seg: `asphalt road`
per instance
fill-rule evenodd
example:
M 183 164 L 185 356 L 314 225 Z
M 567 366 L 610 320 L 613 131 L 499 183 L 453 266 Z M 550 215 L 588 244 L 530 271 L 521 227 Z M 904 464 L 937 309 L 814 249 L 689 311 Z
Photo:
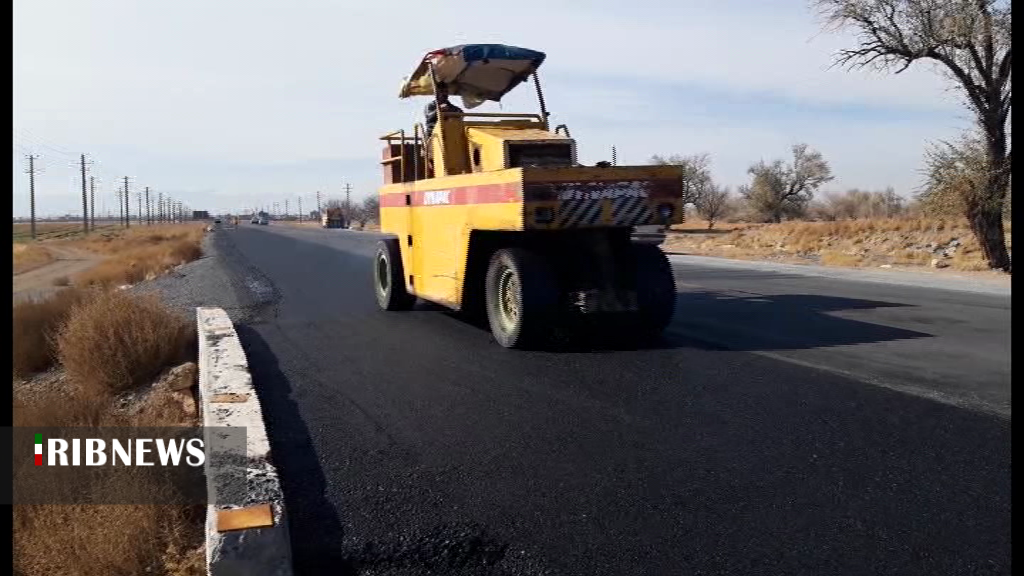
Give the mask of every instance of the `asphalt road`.
M 215 232 L 219 256 L 243 309 L 238 326 L 262 402 L 289 509 L 296 568 L 300 574 L 815 574 L 1010 574 L 1009 297 L 678 263 L 679 312 L 665 343 L 651 349 L 516 353 L 496 346 L 486 330 L 430 305 L 408 313 L 378 312 L 371 288 L 371 257 L 376 235 L 351 231 L 246 226 Z

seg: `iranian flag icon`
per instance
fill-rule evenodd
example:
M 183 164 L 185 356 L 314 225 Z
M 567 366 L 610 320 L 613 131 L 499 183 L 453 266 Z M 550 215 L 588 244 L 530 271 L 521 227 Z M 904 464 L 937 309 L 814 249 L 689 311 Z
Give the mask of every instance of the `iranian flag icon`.
M 40 467 L 43 463 L 43 448 L 42 433 L 35 433 L 35 465 Z

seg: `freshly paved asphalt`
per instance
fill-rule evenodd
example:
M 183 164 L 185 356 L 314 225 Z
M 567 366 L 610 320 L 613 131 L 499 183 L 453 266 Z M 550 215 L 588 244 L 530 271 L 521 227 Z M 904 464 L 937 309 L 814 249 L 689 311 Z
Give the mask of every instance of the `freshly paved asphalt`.
M 372 292 L 370 259 L 377 235 L 350 231 L 268 226 L 216 231 L 221 257 L 245 309 L 238 326 L 263 406 L 289 509 L 296 570 L 301 574 L 608 574 L 1010 574 L 1009 297 L 691 264 L 675 264 L 680 293 L 677 317 L 663 345 L 641 350 L 518 352 L 498 347 L 484 328 L 429 305 L 407 313 L 378 312 Z

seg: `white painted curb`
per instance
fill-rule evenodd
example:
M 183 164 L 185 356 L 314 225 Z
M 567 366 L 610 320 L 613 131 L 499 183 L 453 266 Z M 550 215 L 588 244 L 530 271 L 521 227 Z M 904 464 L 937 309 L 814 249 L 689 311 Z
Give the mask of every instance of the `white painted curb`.
M 243 348 L 227 312 L 220 308 L 201 307 L 196 309 L 199 347 L 199 393 L 208 448 L 212 446 L 209 436 L 215 428 L 244 428 L 246 443 L 245 454 L 232 454 L 208 449 L 205 467 L 209 502 L 206 523 L 206 552 L 207 574 L 211 576 L 292 576 L 291 550 L 283 497 L 276 469 L 271 460 L 270 447 L 259 402 L 252 382 Z M 218 530 L 218 519 L 225 510 L 264 509 L 269 504 L 273 521 L 272 526 L 243 528 L 224 531 Z

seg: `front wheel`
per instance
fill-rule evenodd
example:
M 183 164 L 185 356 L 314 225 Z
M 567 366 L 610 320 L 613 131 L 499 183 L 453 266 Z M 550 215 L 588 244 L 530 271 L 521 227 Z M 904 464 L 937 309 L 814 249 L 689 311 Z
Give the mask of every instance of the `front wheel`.
M 486 310 L 492 333 L 502 347 L 523 349 L 537 347 L 544 343 L 550 327 L 555 320 L 557 305 L 558 289 L 553 275 L 544 259 L 534 253 L 518 248 L 499 249 L 492 257 L 485 278 L 486 296 Z
M 374 260 L 374 285 L 377 302 L 381 309 L 388 311 L 407 310 L 412 308 L 416 300 L 415 296 L 409 294 L 406 289 L 404 279 L 404 273 L 398 241 L 394 239 L 386 239 L 379 242 Z

